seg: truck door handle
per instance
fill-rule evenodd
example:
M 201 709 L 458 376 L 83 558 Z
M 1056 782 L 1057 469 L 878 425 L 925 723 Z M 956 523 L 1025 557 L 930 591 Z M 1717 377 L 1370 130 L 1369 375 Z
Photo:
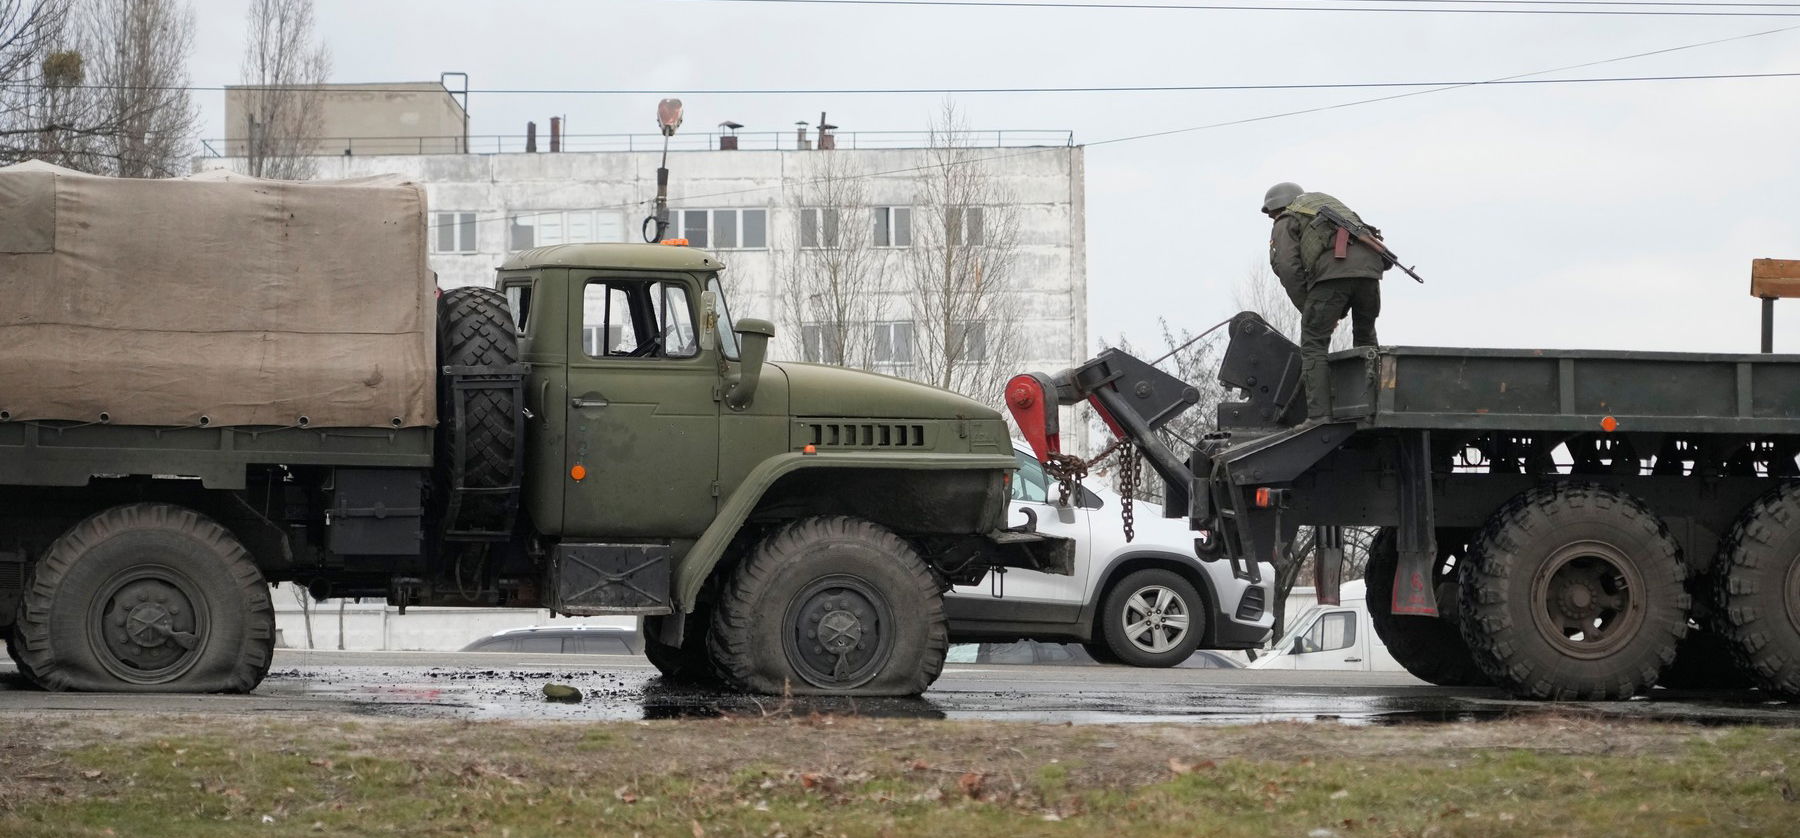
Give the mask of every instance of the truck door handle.
M 571 399 L 571 406 L 576 409 L 591 408 L 605 408 L 609 403 L 603 399 L 590 399 L 577 397 Z
M 1357 657 L 1344 658 L 1344 662 L 1361 662 L 1363 658 Z

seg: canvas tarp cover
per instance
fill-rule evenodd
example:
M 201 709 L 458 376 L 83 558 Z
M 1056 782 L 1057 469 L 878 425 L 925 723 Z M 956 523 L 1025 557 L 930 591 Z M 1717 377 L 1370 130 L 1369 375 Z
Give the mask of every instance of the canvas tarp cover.
M 9 421 L 64 420 L 162 426 L 408 427 L 434 425 L 435 282 L 426 262 L 426 208 L 422 187 L 395 177 L 295 183 L 215 173 L 163 181 L 94 177 L 37 162 L 0 168 L 0 406 Z

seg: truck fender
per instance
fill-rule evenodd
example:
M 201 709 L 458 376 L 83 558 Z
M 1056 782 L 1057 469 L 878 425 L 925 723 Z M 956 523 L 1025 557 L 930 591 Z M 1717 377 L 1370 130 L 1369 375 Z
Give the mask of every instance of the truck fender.
M 878 451 L 846 451 L 819 454 L 787 453 L 768 458 L 755 467 L 722 504 L 713 521 L 677 565 L 672 582 L 674 603 L 679 611 L 690 614 L 695 607 L 701 588 L 723 556 L 725 550 L 765 494 L 780 478 L 803 469 L 882 469 L 923 471 L 1015 470 L 1018 463 L 1012 454 L 947 454 L 889 453 Z

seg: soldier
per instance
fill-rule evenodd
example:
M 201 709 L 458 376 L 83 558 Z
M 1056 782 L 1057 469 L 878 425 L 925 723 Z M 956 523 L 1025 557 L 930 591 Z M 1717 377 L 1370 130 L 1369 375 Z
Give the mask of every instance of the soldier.
M 1319 216 L 1320 207 L 1329 207 L 1353 222 L 1362 223 L 1357 215 L 1331 195 L 1305 191 L 1295 183 L 1283 182 L 1270 188 L 1264 197 L 1263 212 L 1274 220 L 1270 246 L 1271 267 L 1301 315 L 1302 378 L 1306 392 L 1309 419 L 1330 417 L 1330 398 L 1325 360 L 1332 332 L 1347 313 L 1351 316 L 1354 346 L 1376 346 L 1375 322 L 1380 310 L 1380 277 L 1392 265 L 1384 256 L 1351 236 L 1349 232 Z

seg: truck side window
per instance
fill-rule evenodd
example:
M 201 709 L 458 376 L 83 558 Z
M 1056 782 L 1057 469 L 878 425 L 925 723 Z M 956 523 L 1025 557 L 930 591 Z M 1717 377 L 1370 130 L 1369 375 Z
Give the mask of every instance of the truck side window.
M 1302 652 L 1325 652 L 1349 648 L 1356 643 L 1356 632 L 1355 615 L 1347 610 L 1323 614 L 1302 639 Z
M 513 284 L 504 286 L 503 291 L 509 311 L 512 317 L 518 334 L 523 335 L 527 333 L 531 311 L 532 295 L 532 287 L 528 284 Z
M 687 287 L 681 283 L 641 280 L 608 280 L 589 282 L 584 289 L 582 333 L 584 351 L 591 357 L 626 358 L 693 358 L 698 352 L 697 332 L 692 302 Z

